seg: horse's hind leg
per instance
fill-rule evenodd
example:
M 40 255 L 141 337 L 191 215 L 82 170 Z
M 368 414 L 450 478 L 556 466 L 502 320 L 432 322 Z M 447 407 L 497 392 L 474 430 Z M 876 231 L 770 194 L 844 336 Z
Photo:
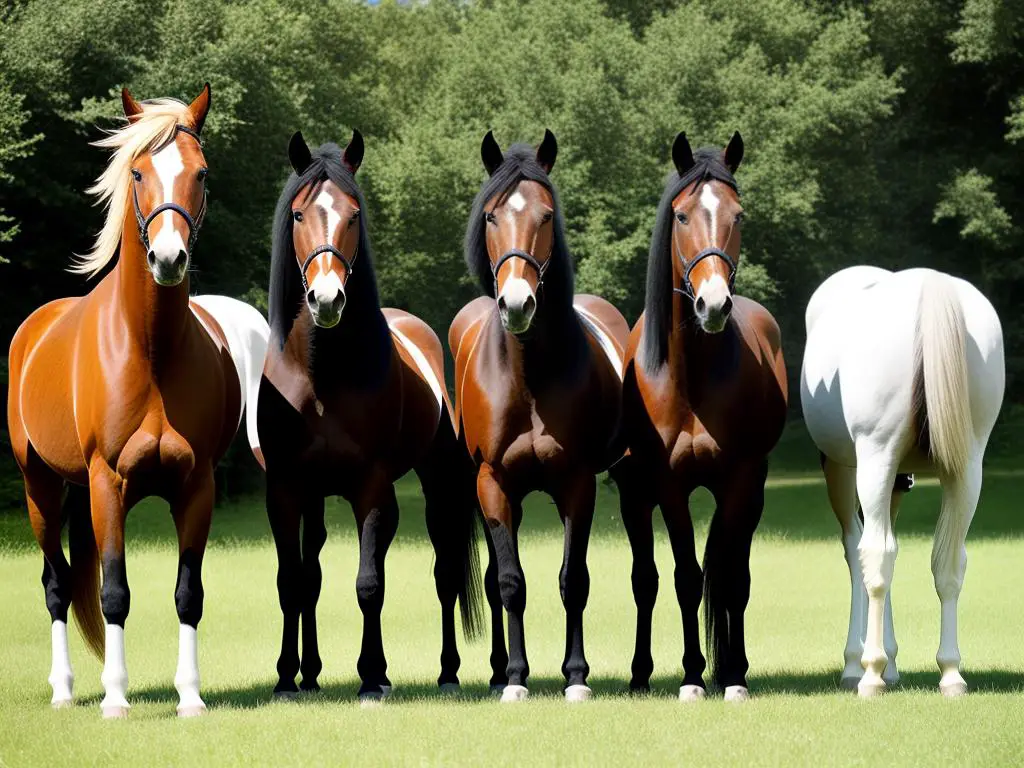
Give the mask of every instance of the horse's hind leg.
M 655 500 L 643 484 L 634 467 L 626 463 L 633 461 L 633 457 L 625 457 L 612 473 L 619 490 L 621 515 L 630 545 L 633 559 L 631 579 L 633 593 L 637 614 L 635 649 L 631 667 L 630 689 L 635 692 L 648 691 L 653 668 L 651 649 L 652 615 L 658 592 L 658 573 L 655 561 L 652 516 Z
M 585 657 L 583 628 L 583 616 L 589 595 L 590 578 L 586 560 L 596 495 L 596 478 L 589 472 L 583 471 L 568 479 L 556 495 L 556 501 L 565 529 L 565 541 L 563 562 L 559 576 L 560 592 L 566 615 L 566 631 L 565 652 L 562 669 L 566 682 L 565 697 L 570 702 L 586 700 L 591 697 L 591 689 L 585 684 L 590 669 Z
M 834 513 L 841 526 L 844 552 L 850 575 L 851 593 L 849 624 L 844 656 L 844 665 L 840 682 L 843 688 L 855 689 L 863 674 L 861 660 L 867 615 L 867 598 L 860 566 L 858 547 L 863 531 L 863 524 L 860 518 L 856 482 L 857 468 L 842 466 L 825 457 L 823 467 L 829 499 Z
M 73 704 L 73 674 L 70 661 L 67 630 L 68 612 L 72 600 L 71 583 L 72 574 L 61 544 L 62 515 L 61 504 L 62 480 L 46 466 L 29 446 L 30 455 L 23 468 L 27 503 L 31 524 L 44 558 L 42 577 L 46 605 L 51 618 L 51 645 L 52 653 L 51 668 L 48 680 L 52 688 L 51 704 L 55 709 Z M 88 515 L 88 489 L 70 486 L 63 507 L 69 515 L 75 513 Z M 84 497 L 84 510 L 80 507 Z
M 204 591 L 201 575 L 202 565 L 210 528 L 215 496 L 213 468 L 197 469 L 187 486 L 171 508 L 179 544 L 178 576 L 175 591 L 175 601 L 179 622 L 179 654 L 174 683 L 179 696 L 177 712 L 181 718 L 204 714 L 206 707 L 200 695 L 200 682 L 197 629 L 203 613 Z
M 489 526 L 485 526 L 485 537 L 488 553 L 488 563 L 484 575 L 484 590 L 491 614 L 491 633 L 492 647 L 489 660 L 492 671 L 490 686 L 492 693 L 502 693 L 508 682 L 507 670 L 509 659 L 505 639 L 504 610 L 499 586 L 497 554 Z
M 868 598 L 867 619 L 862 664 L 865 671 L 858 685 L 858 691 L 861 696 L 872 696 L 885 690 L 886 684 L 883 677 L 888 661 L 884 645 L 884 627 L 885 605 L 892 579 L 897 551 L 891 516 L 891 499 L 896 471 L 895 462 L 889 451 L 871 446 L 858 446 L 857 489 L 864 517 L 864 531 L 858 548 L 864 583 Z
M 967 687 L 959 669 L 961 659 L 958 644 L 958 601 L 964 578 L 967 560 L 965 539 L 978 503 L 982 481 L 982 462 L 979 454 L 972 461 L 962 478 L 944 478 L 940 517 L 936 529 L 931 560 L 934 583 L 941 605 L 940 642 L 936 658 L 941 673 L 940 690 L 945 696 L 959 696 L 966 693 Z
M 357 598 L 363 617 L 363 635 L 357 670 L 361 678 L 360 697 L 365 702 L 379 700 L 390 694 L 391 683 L 386 674 L 387 664 L 384 653 L 380 620 L 385 594 L 385 558 L 397 530 L 399 511 L 393 486 L 382 477 L 372 479 L 370 485 L 353 505 L 357 523 L 360 546 L 359 568 L 356 583 Z
M 310 498 L 302 509 L 302 585 L 303 589 L 301 615 L 302 650 L 300 668 L 302 677 L 299 687 L 302 692 L 319 692 L 318 676 L 322 670 L 322 661 L 319 653 L 316 611 L 322 584 L 322 570 L 319 558 L 327 536 L 324 517 L 324 497 Z

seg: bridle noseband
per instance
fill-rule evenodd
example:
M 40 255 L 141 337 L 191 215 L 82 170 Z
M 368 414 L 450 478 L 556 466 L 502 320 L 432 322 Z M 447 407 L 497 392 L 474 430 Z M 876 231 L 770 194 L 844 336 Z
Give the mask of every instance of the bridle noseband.
M 317 247 L 307 256 L 302 265 L 300 273 L 304 291 L 304 295 L 308 293 L 310 289 L 306 275 L 309 266 L 316 257 L 323 253 L 330 253 L 341 261 L 346 269 L 346 280 L 353 272 L 353 263 L 341 251 L 330 244 L 326 243 Z M 352 254 L 354 259 L 356 254 Z
M 498 294 L 498 274 L 502 266 L 508 261 L 514 258 L 520 258 L 527 262 L 536 272 L 538 276 L 538 292 L 543 286 L 544 276 L 548 266 L 551 262 L 551 259 L 542 264 L 531 254 L 525 251 L 518 249 L 511 249 L 504 254 L 492 267 L 492 272 L 494 283 L 494 293 L 496 298 Z
M 679 257 L 685 269 L 683 279 L 683 288 L 673 288 L 674 292 L 684 295 L 695 301 L 696 299 L 694 288 L 690 278 L 692 271 L 702 260 L 712 257 L 718 257 L 725 261 L 729 268 L 728 286 L 730 293 L 733 291 L 737 268 L 736 263 L 724 250 L 716 247 L 709 247 L 702 250 L 690 261 L 687 263 L 680 252 Z
M 139 231 L 140 239 L 147 253 L 151 250 L 148 228 L 160 213 L 170 211 L 178 214 L 184 218 L 189 228 L 188 253 L 191 254 L 207 210 L 207 192 L 204 184 L 202 205 L 199 212 L 195 218 L 183 207 L 173 202 L 164 203 L 154 208 L 147 217 L 143 216 L 140 206 L 137 193 L 137 184 L 133 181 L 132 187 L 134 208 Z M 180 124 L 175 127 L 175 136 L 179 131 L 193 137 L 202 147 L 202 141 L 198 133 L 189 127 Z

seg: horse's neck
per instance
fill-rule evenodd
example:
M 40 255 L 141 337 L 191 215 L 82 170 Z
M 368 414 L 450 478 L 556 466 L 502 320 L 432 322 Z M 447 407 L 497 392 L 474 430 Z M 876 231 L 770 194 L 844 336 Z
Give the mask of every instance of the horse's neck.
M 689 390 L 692 376 L 700 377 L 709 369 L 716 365 L 720 357 L 726 353 L 726 333 L 708 334 L 702 330 L 692 308 L 692 302 L 686 296 L 676 292 L 673 296 L 672 321 L 668 334 L 668 365 L 680 388 L 685 391 Z
M 520 336 L 513 335 L 503 328 L 499 319 L 495 317 L 492 326 L 496 330 L 511 372 L 521 377 L 528 388 L 535 392 L 554 382 L 570 378 L 579 371 L 586 348 L 584 333 L 572 307 L 567 310 L 560 308 L 554 312 L 538 310 L 527 333 Z
M 145 265 L 147 260 L 142 245 L 135 232 L 134 219 L 132 216 L 126 223 L 114 276 L 116 281 L 116 295 L 125 325 L 155 366 L 173 356 L 181 343 L 189 316 L 189 280 L 187 275 L 180 285 L 169 287 L 159 286 Z
M 301 323 L 308 342 L 309 353 L 305 365 L 315 388 L 325 387 L 348 386 L 364 389 L 373 387 L 381 382 L 391 360 L 392 346 L 390 332 L 379 306 L 367 306 L 350 313 L 346 311 L 337 327 L 326 329 L 315 326 L 306 309 L 299 310 L 307 315 Z

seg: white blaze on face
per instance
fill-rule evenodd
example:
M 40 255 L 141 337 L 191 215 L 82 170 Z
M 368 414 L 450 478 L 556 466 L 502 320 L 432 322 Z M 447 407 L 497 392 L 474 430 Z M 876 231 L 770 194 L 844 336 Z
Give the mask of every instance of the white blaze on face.
M 519 192 L 517 191 L 508 198 L 508 204 L 515 212 L 521 212 L 526 208 L 527 202 L 524 196 Z
M 184 164 L 176 142 L 172 141 L 152 156 L 152 163 L 162 188 L 161 204 L 173 202 L 175 180 L 184 169 Z M 161 214 L 159 218 L 160 229 L 151 242 L 151 248 L 158 262 L 163 261 L 173 263 L 180 251 L 186 251 L 186 244 L 175 227 L 175 218 L 180 215 L 169 210 Z
M 702 298 L 710 311 L 719 308 L 724 304 L 730 293 L 726 280 L 716 271 L 711 277 L 705 280 L 697 290 L 696 298 Z M 720 203 L 720 199 L 715 193 L 710 184 L 705 184 L 702 189 L 700 199 L 700 204 L 708 213 L 710 217 L 710 226 L 709 231 L 713 239 L 717 233 L 717 213 Z
M 713 238 L 717 233 L 717 213 L 720 203 L 719 199 L 710 185 L 705 183 L 701 192 L 700 203 L 710 215 L 710 232 Z

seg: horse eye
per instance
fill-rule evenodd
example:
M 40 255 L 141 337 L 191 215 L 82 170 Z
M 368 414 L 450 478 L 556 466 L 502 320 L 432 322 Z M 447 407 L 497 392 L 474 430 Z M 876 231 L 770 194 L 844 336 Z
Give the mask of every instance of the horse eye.
M 734 219 L 737 224 L 741 224 L 745 219 L 746 214 L 742 210 L 735 215 Z
M 496 219 L 495 215 L 491 212 L 486 212 L 485 217 L 486 221 L 490 224 L 496 224 Z
M 296 210 L 292 212 L 293 220 L 296 222 L 302 222 L 303 218 L 303 215 L 301 211 Z
M 131 172 L 133 179 L 137 182 L 142 182 L 142 176 L 141 172 L 137 169 L 133 168 Z
M 552 220 L 553 215 L 552 212 L 547 212 L 543 215 L 542 219 L 542 223 L 546 223 Z
M 355 221 L 358 219 L 360 215 L 360 211 L 356 210 L 352 215 L 350 219 L 350 221 Z
M 677 212 L 676 217 L 677 221 L 682 224 L 686 224 L 688 220 L 686 214 L 682 212 Z
M 205 181 L 208 175 L 208 168 L 204 168 L 199 169 L 197 175 L 197 179 L 201 182 Z

